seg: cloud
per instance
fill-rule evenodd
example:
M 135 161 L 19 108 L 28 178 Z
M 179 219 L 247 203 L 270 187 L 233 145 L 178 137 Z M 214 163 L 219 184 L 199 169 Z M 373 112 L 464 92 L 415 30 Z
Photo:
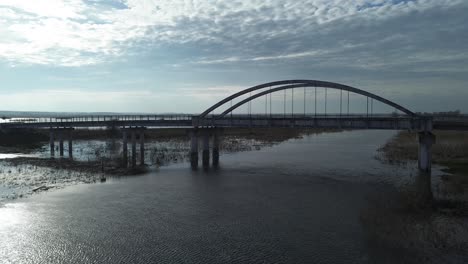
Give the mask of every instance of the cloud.
M 209 101 L 218 100 L 240 91 L 246 88 L 241 86 L 219 86 L 215 87 L 211 87 L 193 88 L 195 87 L 189 88 L 182 88 L 177 90 L 182 95 L 186 97 L 196 98 L 199 100 Z
M 143 90 L 135 90 L 126 92 L 118 91 L 86 91 L 79 89 L 70 88 L 66 89 L 53 89 L 18 92 L 11 92 L 0 94 L 4 103 L 1 109 L 21 109 L 27 111 L 41 109 L 45 109 L 51 111 L 87 111 L 83 109 L 93 109 L 93 111 L 117 111 L 127 105 L 132 105 L 135 111 L 144 111 L 150 103 L 161 99 L 161 95 L 155 93 L 151 91 Z M 137 108 L 143 104 L 144 107 Z
M 88 0 L 51 0 L 46 2 L 23 0 L 2 0 L 0 4 L 0 58 L 14 64 L 37 64 L 63 66 L 76 66 L 96 64 L 122 57 L 132 52 L 158 52 L 158 46 L 184 45 L 194 47 L 198 51 L 188 55 L 191 59 L 187 63 L 195 61 L 205 64 L 282 61 L 307 59 L 332 62 L 326 57 L 347 54 L 346 58 L 358 59 L 359 64 L 373 66 L 379 63 L 372 60 L 380 60 L 379 52 L 386 52 L 391 45 L 400 44 L 403 49 L 391 59 L 393 63 L 415 50 L 421 50 L 417 56 L 425 57 L 433 47 L 437 51 L 446 49 L 446 42 L 436 39 L 430 48 L 425 41 L 433 41 L 435 36 L 428 33 L 436 28 L 442 38 L 466 30 L 465 26 L 451 22 L 466 22 L 463 15 L 468 8 L 465 0 L 424 0 L 404 1 L 382 0 L 269 0 L 233 1 L 159 0 L 94 1 Z M 455 53 L 461 49 L 461 43 L 451 48 Z M 459 10 L 460 14 L 448 17 Z M 445 12 L 444 21 L 439 17 Z M 439 24 L 430 22 L 435 19 Z M 396 48 L 390 48 L 390 54 Z

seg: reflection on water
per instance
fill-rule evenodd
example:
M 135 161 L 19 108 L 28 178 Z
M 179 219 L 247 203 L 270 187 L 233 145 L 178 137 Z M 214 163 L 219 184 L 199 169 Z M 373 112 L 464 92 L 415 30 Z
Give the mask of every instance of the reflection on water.
M 30 154 L 14 153 L 10 153 L 4 154 L 6 153 L 0 153 L 0 160 L 7 159 L 11 159 L 21 157 L 36 157 L 37 155 Z
M 145 164 L 152 165 L 166 165 L 179 162 L 188 161 L 190 149 L 190 143 L 188 139 L 175 139 L 167 140 L 162 141 L 148 140 L 145 143 Z M 73 142 L 73 151 L 72 155 L 74 160 L 81 161 L 94 161 L 104 159 L 119 159 L 122 155 L 122 144 L 120 139 L 113 138 L 106 140 L 77 140 Z M 226 153 L 248 151 L 254 148 L 259 149 L 265 145 L 271 145 L 271 142 L 261 142 L 257 140 L 234 137 L 226 137 L 222 139 L 221 148 L 221 152 Z M 43 158 L 50 158 L 50 148 L 47 144 L 31 155 Z M 58 159 L 59 147 L 58 142 L 55 143 L 55 155 Z M 68 158 L 68 146 L 65 144 L 64 158 Z M 136 156 L 140 158 L 140 147 L 136 148 Z M 199 146 L 203 145 L 200 138 Z M 128 147 L 132 145 L 129 142 Z M 200 152 L 203 150 L 200 147 Z
M 366 196 L 391 184 L 397 185 L 411 178 L 413 166 L 399 167 L 383 164 L 375 159 L 376 151 L 393 133 L 384 131 L 367 131 L 314 135 L 288 141 L 279 145 L 255 151 L 222 155 L 220 170 L 191 171 L 188 164 L 180 164 L 162 168 L 143 176 L 112 178 L 105 184 L 79 185 L 49 193 L 45 193 L 4 205 L 0 210 L 0 261 L 16 263 L 207 263 L 381 263 L 389 257 L 368 246 L 358 214 L 366 204 Z
M 70 170 L 65 169 L 62 165 L 68 161 L 68 151 L 64 151 L 65 156 L 60 158 L 57 154 L 59 153 L 57 142 L 56 147 L 55 163 L 52 165 L 46 162 L 50 157 L 49 145 L 45 145 L 34 153 L 30 154 L 0 154 L 0 204 L 4 200 L 24 197 L 33 194 L 37 190 L 56 188 L 60 188 L 74 184 L 85 183 L 94 183 L 101 178 L 101 173 L 92 173 L 84 171 Z M 75 141 L 73 149 L 73 160 L 80 162 L 94 162 L 98 161 L 103 167 L 110 168 L 117 168 L 121 163 L 120 159 L 122 156 L 122 147 L 119 141 L 115 139 L 103 140 Z M 176 163 L 180 163 L 188 161 L 189 155 L 189 141 L 181 139 L 175 139 L 163 141 L 149 141 L 145 143 L 145 164 L 149 166 L 158 167 Z M 222 141 L 221 148 L 222 153 L 228 153 L 246 151 L 252 150 L 254 147 L 258 149 L 262 146 L 271 145 L 271 142 L 260 142 L 256 140 L 232 137 L 227 137 Z M 10 160 L 18 157 L 34 157 L 41 158 L 32 163 L 25 161 L 19 162 Z M 137 148 L 136 156 L 139 161 L 140 155 L 140 148 Z

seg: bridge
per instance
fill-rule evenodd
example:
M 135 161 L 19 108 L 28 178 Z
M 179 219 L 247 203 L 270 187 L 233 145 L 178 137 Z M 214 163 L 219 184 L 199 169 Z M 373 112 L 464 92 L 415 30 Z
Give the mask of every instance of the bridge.
M 28 117 L 0 120 L 0 129 L 50 129 L 50 140 L 51 154 L 54 155 L 54 143 L 58 138 L 60 149 L 60 156 L 63 156 L 63 142 L 68 136 L 69 156 L 72 157 L 72 131 L 76 128 L 121 128 L 123 137 L 123 158 L 126 167 L 128 165 L 127 140 L 131 138 L 132 148 L 132 166 L 136 166 L 136 138 L 139 133 L 141 150 L 144 150 L 144 129 L 150 127 L 162 128 L 166 127 L 191 129 L 191 164 L 193 168 L 198 168 L 198 147 L 200 138 L 202 142 L 203 166 L 208 167 L 210 163 L 210 141 L 212 141 L 212 159 L 215 166 L 219 163 L 219 140 L 223 129 L 236 128 L 288 127 L 293 128 L 361 129 L 375 129 L 408 130 L 419 132 L 419 168 L 423 171 L 431 171 L 431 147 L 435 140 L 431 130 L 468 130 L 468 115 L 446 116 L 439 116 L 417 114 L 401 105 L 372 93 L 353 87 L 337 83 L 314 80 L 285 80 L 258 85 L 238 92 L 218 102 L 199 115 L 105 115 L 101 116 L 93 115 L 70 116 Z M 376 113 L 376 103 L 393 110 L 388 113 Z M 144 163 L 144 151 L 141 151 L 141 163 Z M 247 107 L 247 111 L 239 113 L 242 107 Z M 262 106 L 255 110 L 253 104 Z M 357 101 L 359 107 L 353 106 Z M 335 104 L 329 104 L 332 99 Z

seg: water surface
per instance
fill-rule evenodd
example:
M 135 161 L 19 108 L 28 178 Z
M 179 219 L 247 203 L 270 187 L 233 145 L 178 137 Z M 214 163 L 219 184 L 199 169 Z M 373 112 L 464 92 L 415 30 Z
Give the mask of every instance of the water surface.
M 312 135 L 256 151 L 222 155 L 220 169 L 191 171 L 187 163 L 164 167 L 142 176 L 111 178 L 104 184 L 77 185 L 4 204 L 0 211 L 0 263 L 252 263 L 381 263 L 393 254 L 378 253 L 367 241 L 360 219 L 360 211 L 367 206 L 369 194 L 411 179 L 414 167 L 397 167 L 383 164 L 375 159 L 377 151 L 394 133 L 386 131 L 365 131 Z

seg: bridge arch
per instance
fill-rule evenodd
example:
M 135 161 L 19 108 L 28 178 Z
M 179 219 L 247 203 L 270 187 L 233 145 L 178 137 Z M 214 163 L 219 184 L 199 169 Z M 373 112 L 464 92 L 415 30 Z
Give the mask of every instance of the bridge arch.
M 248 93 L 266 88 L 271 88 L 271 89 L 260 92 L 249 97 L 234 105 L 222 113 L 219 117 L 222 117 L 237 108 L 261 96 L 283 90 L 306 87 L 315 87 L 335 89 L 344 91 L 348 91 L 353 93 L 362 95 L 393 107 L 410 116 L 415 116 L 416 114 L 408 109 L 396 103 L 374 94 L 357 88 L 337 83 L 317 80 L 286 80 L 282 81 L 272 82 L 259 85 L 243 90 L 228 97 L 220 101 L 209 108 L 200 115 L 199 118 L 204 118 L 208 116 L 208 114 L 230 101 Z

